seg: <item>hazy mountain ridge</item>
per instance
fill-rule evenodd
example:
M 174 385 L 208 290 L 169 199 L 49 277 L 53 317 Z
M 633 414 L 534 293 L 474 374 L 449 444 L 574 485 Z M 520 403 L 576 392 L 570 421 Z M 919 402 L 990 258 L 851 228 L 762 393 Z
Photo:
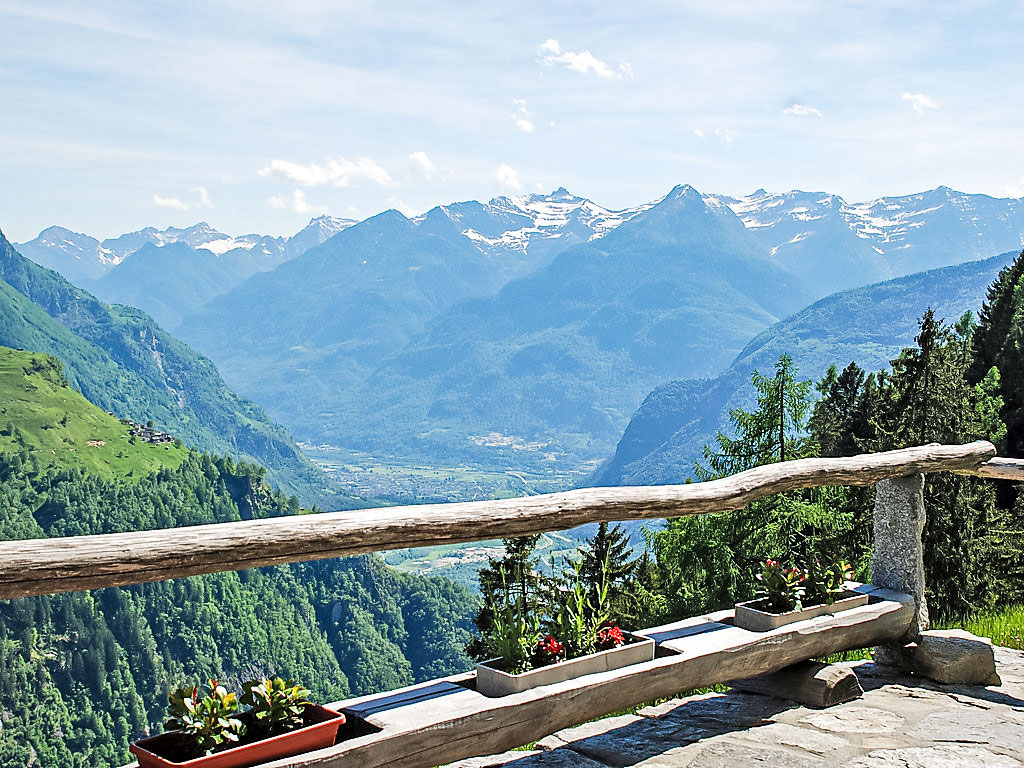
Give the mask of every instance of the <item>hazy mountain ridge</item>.
M 930 306 L 938 316 L 953 321 L 966 311 L 978 312 L 987 290 L 1001 268 L 1015 259 L 1016 251 L 987 259 L 923 272 L 834 294 L 814 303 L 759 334 L 737 356 L 730 367 L 715 378 L 669 381 L 650 392 L 628 424 L 612 457 L 593 478 L 596 485 L 618 485 L 679 483 L 692 476 L 694 462 L 718 429 L 726 428 L 729 408 L 751 406 L 753 393 L 749 375 L 754 369 L 770 374 L 779 355 L 786 352 L 794 359 L 800 379 L 818 379 L 830 363 L 842 368 L 852 361 L 869 371 L 885 368 L 900 349 L 913 342 L 920 316 Z
M 602 237 L 561 252 L 547 267 L 504 286 L 495 296 L 461 301 L 431 320 L 425 332 L 382 363 L 367 380 L 320 403 L 323 410 L 289 421 L 300 436 L 316 431 L 360 448 L 481 460 L 510 458 L 517 443 L 533 446 L 528 453 L 515 452 L 515 462 L 578 462 L 595 456 L 618 435 L 642 394 L 660 379 L 675 377 L 673 372 L 710 373 L 725 365 L 751 335 L 810 299 L 799 279 L 775 265 L 727 206 L 709 204 L 692 187 L 677 187 L 664 199 Z
M 89 288 L 99 279 L 112 272 L 132 254 L 148 245 L 160 247 L 171 244 L 180 243 L 197 250 L 202 249 L 218 256 L 233 256 L 232 262 L 240 275 L 236 283 L 254 272 L 268 269 L 322 242 L 355 222 L 349 219 L 321 216 L 313 219 L 297 234 L 288 238 L 252 234 L 236 237 L 219 232 L 204 221 L 187 228 L 168 227 L 162 230 L 150 227 L 99 242 L 96 238 L 55 226 L 45 229 L 33 240 L 15 245 L 22 254 L 38 264 L 57 271 L 76 285 Z
M 21 256 L 0 233 L 0 344 L 43 352 L 61 359 L 68 381 L 93 403 L 106 410 L 143 422 L 152 419 L 158 427 L 203 450 L 253 458 L 268 468 L 275 483 L 311 502 L 348 505 L 352 499 L 335 495 L 326 478 L 301 453 L 286 430 L 271 421 L 259 406 L 229 390 L 213 363 L 164 331 L 145 313 L 126 306 L 108 306 L 58 275 Z
M 1024 198 L 996 198 L 939 187 L 925 192 L 852 204 L 831 193 L 794 191 L 773 194 L 760 190 L 743 198 L 719 198 L 740 216 L 748 228 L 782 265 L 802 275 L 819 295 L 903 275 L 986 257 L 1024 244 Z

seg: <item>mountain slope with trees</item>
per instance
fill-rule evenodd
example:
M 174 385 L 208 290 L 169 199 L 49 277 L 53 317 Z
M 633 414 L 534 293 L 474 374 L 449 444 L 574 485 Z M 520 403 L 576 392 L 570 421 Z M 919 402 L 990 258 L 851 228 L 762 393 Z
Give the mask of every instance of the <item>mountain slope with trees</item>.
M 301 453 L 286 430 L 270 421 L 260 407 L 230 391 L 213 364 L 164 331 L 142 312 L 128 307 L 106 305 L 58 275 L 22 257 L 0 233 L 0 344 L 48 353 L 62 359 L 64 375 L 86 398 L 103 409 L 142 423 L 152 420 L 158 428 L 197 448 L 256 459 L 269 469 L 275 481 L 293 492 L 301 493 L 307 504 L 349 505 L 353 500 L 335 493 L 327 479 Z
M 321 702 L 387 689 L 465 669 L 470 662 L 462 652 L 475 606 L 473 595 L 447 581 L 396 574 L 371 556 L 211 575 L 135 586 L 0 602 L 0 711 L 6 713 L 0 735 L 0 765 L 45 765 L 57 768 L 119 766 L 130 761 L 126 745 L 161 723 L 168 690 L 186 681 L 214 677 L 233 685 L 257 675 L 273 674 L 300 679 Z M 68 446 L 67 456 L 50 458 L 51 435 L 20 419 L 8 437 L 0 433 L 0 539 L 70 536 L 232 521 L 301 513 L 298 500 L 267 486 L 263 467 L 194 451 L 120 440 L 108 465 L 86 445 Z M 0 348 L 0 393 L 35 388 L 44 417 L 51 402 L 70 402 L 63 435 L 98 435 L 110 426 L 106 413 L 81 399 L 60 377 L 60 363 L 44 354 Z
M 649 392 L 620 438 L 615 454 L 595 476 L 596 483 L 609 485 L 683 482 L 693 474 L 694 463 L 701 455 L 702 446 L 727 423 L 730 408 L 750 406 L 753 390 L 749 380 L 752 370 L 768 371 L 781 354 L 790 354 L 798 369 L 811 376 L 821 376 L 829 365 L 844 366 L 852 360 L 869 371 L 885 366 L 914 337 L 921 308 L 931 306 L 939 317 L 955 317 L 980 307 L 987 289 L 1002 267 L 1013 261 L 1015 254 L 1011 252 L 980 261 L 933 270 L 836 294 L 814 303 L 756 336 L 737 356 L 729 368 L 714 378 L 669 381 Z

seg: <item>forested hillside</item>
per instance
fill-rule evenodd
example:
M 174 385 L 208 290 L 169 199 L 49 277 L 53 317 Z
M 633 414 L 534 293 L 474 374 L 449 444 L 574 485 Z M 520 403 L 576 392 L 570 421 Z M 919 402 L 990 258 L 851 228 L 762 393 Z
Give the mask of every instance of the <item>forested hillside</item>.
M 129 761 L 127 743 L 160 722 L 169 687 L 212 676 L 235 681 L 263 672 L 300 678 L 321 701 L 390 688 L 466 668 L 464 648 L 476 599 L 464 589 L 444 580 L 399 575 L 371 556 L 214 575 L 83 593 L 0 602 L 0 713 L 0 766 L 117 766 Z M 77 535 L 229 521 L 300 513 L 299 500 L 268 487 L 263 467 L 169 445 L 150 445 L 130 438 L 121 424 L 65 386 L 58 361 L 41 354 L 0 348 L 0 410 L 14 421 L 0 429 L 0 539 Z
M 157 427 L 202 450 L 255 459 L 268 468 L 275 483 L 302 496 L 305 503 L 338 508 L 352 505 L 354 500 L 335 493 L 327 479 L 301 453 L 286 430 L 271 421 L 259 406 L 229 390 L 213 363 L 161 329 L 147 314 L 129 307 L 106 305 L 50 270 L 41 267 L 21 256 L 0 233 L 0 344 L 54 354 L 61 359 L 65 376 L 89 401 L 119 416 L 142 422 L 152 420 Z
M 595 479 L 600 485 L 677 483 L 693 476 L 694 463 L 704 446 L 728 421 L 730 408 L 751 406 L 755 393 L 750 381 L 752 370 L 769 371 L 781 354 L 789 354 L 802 374 L 817 378 L 832 364 L 841 368 L 853 360 L 868 371 L 883 367 L 914 337 L 921 313 L 930 306 L 939 317 L 955 318 L 967 311 L 978 312 L 988 287 L 1003 267 L 1012 262 L 1016 253 L 1010 252 L 984 260 L 929 271 L 834 294 L 811 305 L 768 328 L 749 342 L 726 370 L 714 378 L 667 381 L 648 394 L 626 428 L 611 459 L 598 472 Z

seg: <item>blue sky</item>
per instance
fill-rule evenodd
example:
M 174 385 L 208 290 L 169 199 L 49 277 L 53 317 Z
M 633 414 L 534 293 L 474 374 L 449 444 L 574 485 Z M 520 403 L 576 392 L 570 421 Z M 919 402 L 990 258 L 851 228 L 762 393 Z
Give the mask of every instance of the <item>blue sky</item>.
M 229 233 L 293 233 L 318 212 L 361 218 L 391 207 L 411 214 L 445 202 L 565 187 L 608 207 L 621 208 L 658 198 L 678 182 L 704 191 L 740 195 L 758 188 L 828 190 L 853 201 L 913 192 L 941 185 L 999 196 L 1024 196 L 1024 5 L 1018 2 L 776 2 L 772 0 L 651 3 L 318 2 L 23 2 L 0 0 L 0 229 L 18 242 L 55 223 L 102 238 L 146 226 L 186 225 L 202 219 Z

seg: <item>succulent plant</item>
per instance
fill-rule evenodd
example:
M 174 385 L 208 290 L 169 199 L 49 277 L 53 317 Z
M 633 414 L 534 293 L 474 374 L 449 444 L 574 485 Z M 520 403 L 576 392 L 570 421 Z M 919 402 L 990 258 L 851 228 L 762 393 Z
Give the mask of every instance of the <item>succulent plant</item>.
M 308 698 L 310 691 L 291 681 L 276 677 L 250 681 L 243 684 L 242 704 L 250 707 L 248 714 L 251 729 L 263 735 L 273 735 L 292 730 L 303 725 L 303 715 L 307 706 L 311 704 Z
M 245 732 L 245 724 L 236 717 L 239 704 L 236 694 L 229 691 L 215 679 L 210 679 L 207 686 L 208 693 L 200 698 L 200 686 L 184 686 L 169 693 L 165 728 L 179 730 L 194 741 L 196 755 L 208 755 L 226 744 L 236 742 Z

